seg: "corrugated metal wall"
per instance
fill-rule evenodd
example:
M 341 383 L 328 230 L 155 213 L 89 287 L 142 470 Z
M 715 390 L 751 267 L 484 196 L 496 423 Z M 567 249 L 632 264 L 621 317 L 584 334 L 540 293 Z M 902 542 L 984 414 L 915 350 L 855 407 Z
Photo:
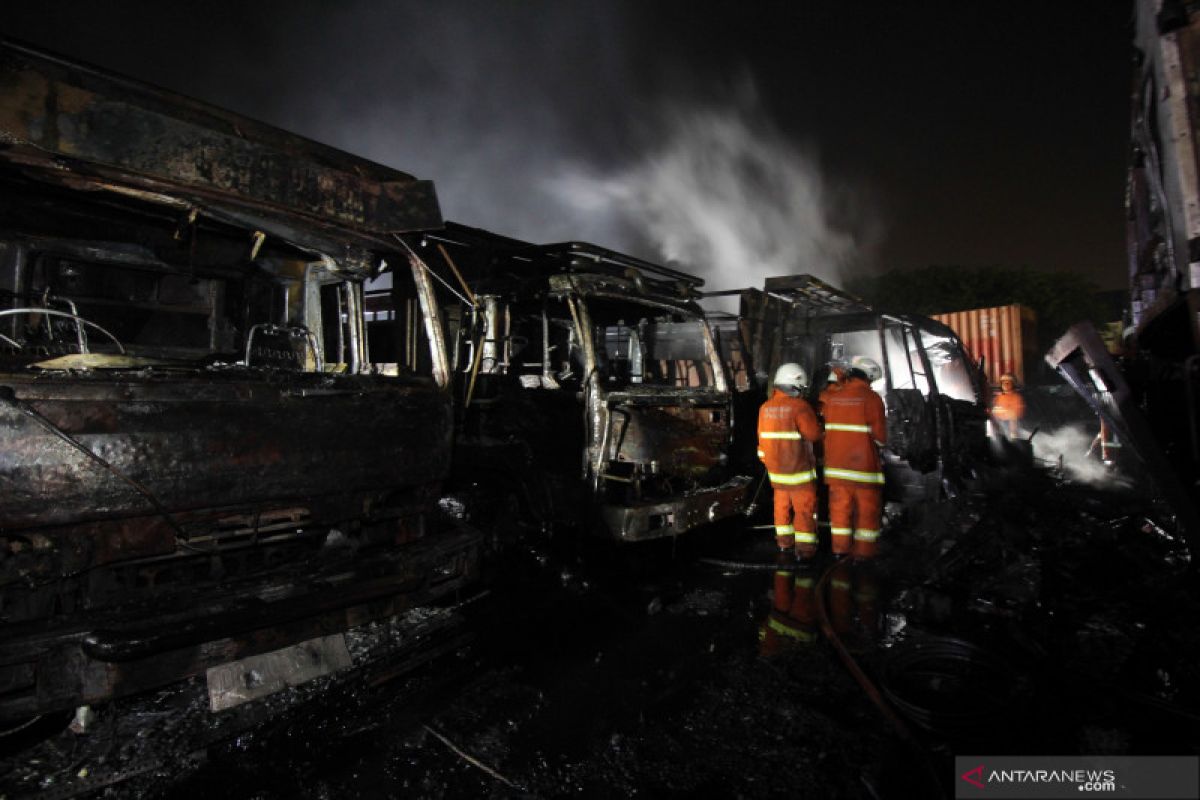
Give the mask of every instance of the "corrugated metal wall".
M 1000 376 L 1007 372 L 1014 374 L 1019 382 L 1024 383 L 1026 364 L 1032 366 L 1036 358 L 1036 343 L 1035 339 L 1036 317 L 1033 310 L 1016 304 L 998 307 L 976 309 L 933 315 L 933 319 L 940 321 L 954 330 L 974 360 L 984 357 L 986 377 L 993 386 L 998 385 Z

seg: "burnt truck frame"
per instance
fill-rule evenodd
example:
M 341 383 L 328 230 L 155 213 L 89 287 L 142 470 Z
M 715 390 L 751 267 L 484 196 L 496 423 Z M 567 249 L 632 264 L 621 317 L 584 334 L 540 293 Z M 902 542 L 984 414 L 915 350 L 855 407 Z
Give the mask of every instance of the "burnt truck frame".
M 1194 78 L 1200 65 L 1200 9 L 1178 0 L 1138 0 L 1134 5 L 1133 88 L 1131 94 L 1131 130 L 1126 192 L 1126 247 L 1130 300 L 1119 357 L 1112 354 L 1089 322 L 1072 325 L 1044 357 L 1090 406 L 1124 450 L 1135 455 L 1149 478 L 1168 501 L 1193 552 L 1200 547 L 1200 504 L 1196 498 L 1200 483 L 1200 88 Z
M 201 103 L 8 41 L 0 41 L 0 719 L 15 719 L 129 695 L 191 676 L 208 676 L 213 708 L 256 694 L 250 686 L 213 687 L 213 671 L 272 651 L 303 646 L 329 670 L 349 663 L 342 632 L 448 596 L 475 579 L 482 537 L 437 515 L 438 488 L 451 467 L 453 414 L 441 338 L 429 338 L 421 372 L 385 362 L 370 348 L 362 287 L 387 261 L 409 265 L 396 234 L 441 224 L 432 184 Z M 416 264 L 402 274 L 418 298 L 433 298 L 430 276 Z M 437 309 L 423 304 L 413 315 L 433 321 Z
M 814 403 L 826 384 L 831 363 L 845 363 L 858 353 L 875 359 L 883 369 L 883 378 L 874 386 L 886 402 L 889 439 L 883 451 L 886 499 L 907 503 L 935 499 L 962 486 L 979 463 L 989 457 L 985 378 L 950 327 L 924 316 L 880 313 L 859 299 L 807 274 L 766 278 L 763 290 L 748 289 L 725 293 L 740 296 L 740 311 L 736 322 L 727 318 L 719 329 L 727 360 L 740 365 L 739 385 L 760 402 L 771 390 L 770 380 L 780 363 L 798 362 L 810 375 L 809 399 Z M 755 457 L 749 436 L 741 438 L 740 460 Z
M 694 298 L 701 281 L 692 276 L 593 245 L 576 242 L 536 245 L 449 222 L 443 229 L 405 236 L 415 257 L 439 277 L 438 296 L 459 417 L 455 462 L 460 482 L 509 487 L 510 500 L 500 513 L 504 522 L 519 517 L 549 529 L 562 523 L 621 543 L 675 536 L 742 511 L 752 477 L 734 470 L 727 456 L 733 428 L 730 386 L 708 325 Z M 401 322 L 393 327 L 398 352 L 412 346 L 421 332 Z M 390 298 L 379 295 L 377 302 L 396 310 L 411 307 L 414 300 L 392 291 Z

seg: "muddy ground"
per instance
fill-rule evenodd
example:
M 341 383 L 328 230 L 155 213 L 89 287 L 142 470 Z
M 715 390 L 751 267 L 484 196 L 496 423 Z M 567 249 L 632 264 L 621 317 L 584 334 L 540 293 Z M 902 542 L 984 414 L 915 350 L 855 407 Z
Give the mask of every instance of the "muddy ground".
M 892 516 L 879 561 L 871 565 L 777 563 L 771 532 L 755 528 L 762 519 L 740 520 L 702 535 L 622 551 L 530 537 L 494 566 L 485 594 L 379 634 L 411 645 L 368 674 L 346 674 L 291 691 L 258 728 L 235 735 L 212 725 L 199 683 L 101 708 L 80 734 L 66 730 L 41 741 L 10 742 L 0 778 L 6 796 L 274 797 L 773 797 L 952 797 L 953 754 L 1191 754 L 1200 750 L 1200 600 L 1186 547 L 1170 533 L 1169 515 L 1138 490 L 1075 486 L 1050 471 L 999 474 L 942 504 Z M 869 698 L 873 688 L 898 717 L 898 726 Z M 862 684 L 833 645 L 834 639 L 865 676 Z

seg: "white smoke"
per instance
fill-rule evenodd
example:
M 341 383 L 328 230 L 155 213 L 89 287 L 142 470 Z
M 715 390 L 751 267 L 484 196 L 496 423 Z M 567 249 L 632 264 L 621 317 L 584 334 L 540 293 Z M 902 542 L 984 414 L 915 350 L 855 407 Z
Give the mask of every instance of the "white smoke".
M 761 286 L 765 276 L 809 272 L 837 283 L 841 268 L 857 262 L 875 215 L 862 215 L 856 196 L 824 175 L 814 151 L 777 125 L 746 67 L 688 60 L 688 49 L 647 49 L 659 34 L 641 5 L 585 0 L 567 3 L 486 3 L 463 0 L 437 6 L 415 0 L 306 4 L 302 13 L 276 13 L 267 2 L 252 5 L 252 26 L 212 13 L 205 4 L 129 2 L 114 26 L 112 8 L 75 4 L 28 22 L 22 32 L 34 40 L 165 85 L 435 182 L 445 218 L 535 243 L 582 240 L 648 259 L 669 262 L 706 278 L 708 290 Z M 147 24 L 157 29 L 213 28 L 213 35 L 168 41 L 138 33 Z M 66 14 L 76 22 L 66 33 L 58 20 Z
M 677 106 L 663 112 L 644 155 L 615 171 L 600 173 L 573 167 L 564 168 L 552 181 L 552 189 L 583 218 L 592 215 L 589 225 L 635 230 L 655 248 L 660 259 L 706 278 L 710 290 L 761 287 L 764 277 L 807 272 L 837 284 L 843 269 L 861 258 L 861 251 L 847 226 L 836 226 L 831 219 L 834 205 L 845 205 L 846 195 L 830 189 L 815 158 L 783 134 L 763 112 L 752 93 L 728 105 Z
M 1129 478 L 1104 465 L 1099 457 L 1099 442 L 1088 456 L 1097 433 L 1089 430 L 1082 424 L 1070 424 L 1054 430 L 1039 430 L 1033 438 L 1034 457 L 1048 464 L 1060 464 L 1069 480 L 1096 486 L 1119 487 L 1130 487 L 1132 483 Z

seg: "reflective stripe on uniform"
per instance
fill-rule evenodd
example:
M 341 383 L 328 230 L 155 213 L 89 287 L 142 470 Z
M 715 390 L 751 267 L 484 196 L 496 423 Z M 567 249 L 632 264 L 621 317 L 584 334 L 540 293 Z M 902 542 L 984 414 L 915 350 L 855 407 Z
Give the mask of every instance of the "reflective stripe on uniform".
M 777 535 L 792 535 L 795 531 L 794 526 L 790 524 L 786 525 L 776 525 L 775 530 Z
M 871 433 L 871 428 L 867 425 L 840 423 L 826 423 L 825 428 L 826 431 L 858 432 L 862 433 Z
M 761 459 L 765 457 L 765 454 L 763 450 L 759 449 L 757 451 L 757 456 Z
M 812 577 L 796 577 L 794 581 L 794 585 L 796 588 L 811 589 L 815 583 Z
M 846 469 L 826 467 L 824 474 L 826 479 L 834 478 L 864 483 L 877 484 L 884 485 L 884 475 L 880 472 L 864 472 Z
M 831 582 L 833 588 L 837 589 L 846 590 L 850 589 L 851 583 L 848 581 L 840 579 L 833 579 Z
M 787 431 L 785 432 L 761 432 L 759 435 L 760 439 L 798 440 L 804 439 L 798 431 Z
M 847 536 L 851 535 L 853 531 L 851 528 L 835 527 L 831 527 L 831 534 L 834 536 Z
M 795 540 L 798 542 L 815 544 L 818 541 L 816 533 L 803 532 L 797 531 L 795 534 Z
M 877 540 L 880 534 L 880 530 L 860 529 L 854 533 L 856 539 L 863 541 L 873 542 Z
M 772 618 L 768 622 L 768 626 L 773 630 L 779 634 L 803 641 L 811 641 L 815 638 L 815 634 L 809 632 L 791 628 L 776 619 Z
M 776 473 L 768 472 L 769 477 L 772 482 L 785 485 L 800 485 L 814 481 L 816 476 L 813 470 L 796 473 Z

